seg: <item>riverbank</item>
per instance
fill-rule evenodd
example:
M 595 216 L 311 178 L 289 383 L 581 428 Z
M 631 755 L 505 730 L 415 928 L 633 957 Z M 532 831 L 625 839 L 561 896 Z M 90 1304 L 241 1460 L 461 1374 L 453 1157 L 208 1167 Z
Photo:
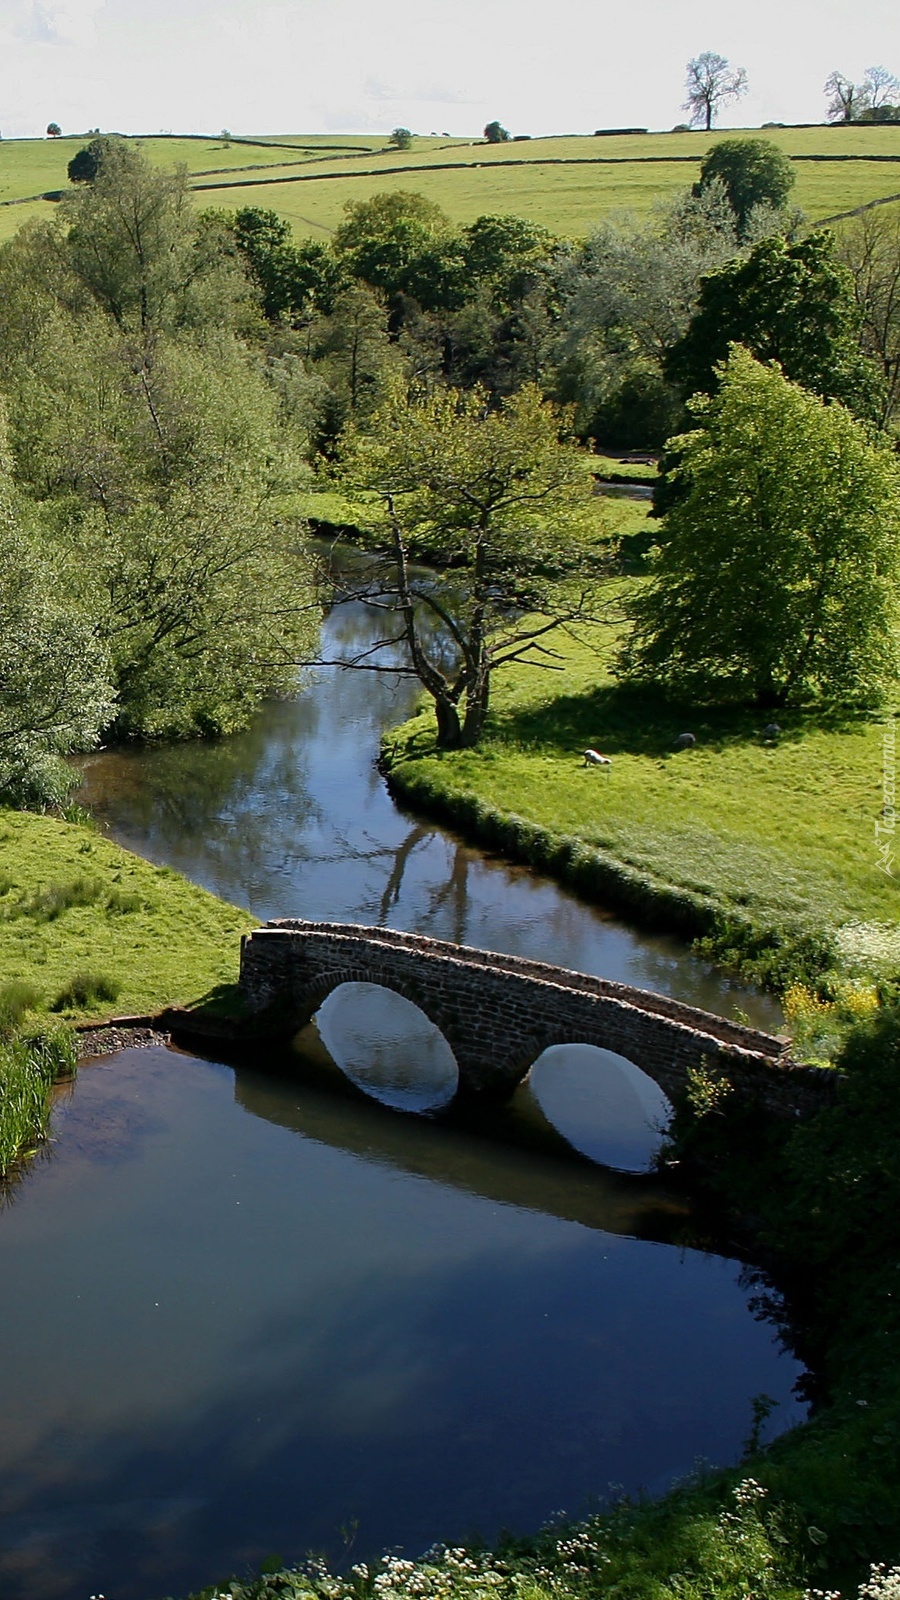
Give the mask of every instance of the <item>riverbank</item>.
M 0 1146 L 0 1175 L 41 1136 L 53 1077 L 59 1074 L 56 1054 L 70 1071 L 72 1051 L 57 1043 L 68 1025 L 106 1019 L 113 1013 L 152 1016 L 176 1005 L 212 1003 L 237 980 L 240 935 L 256 924 L 250 914 L 215 898 L 166 867 L 160 868 L 116 846 L 87 826 L 27 812 L 1 811 L 0 816 Z
M 385 737 L 381 759 L 392 794 L 415 811 L 434 816 L 480 845 L 549 874 L 590 901 L 599 901 L 645 926 L 701 940 L 703 950 L 743 977 L 782 992 L 793 983 L 817 984 L 827 977 L 864 980 L 891 976 L 900 965 L 896 925 L 896 889 L 883 809 L 894 749 L 894 716 L 828 708 L 779 712 L 780 733 L 766 735 L 766 717 L 741 708 L 699 709 L 617 684 L 608 670 L 616 642 L 613 630 L 585 629 L 553 639 L 564 660 L 563 676 L 516 665 L 498 676 L 487 736 L 477 750 L 436 751 L 433 718 L 427 711 Z M 585 767 L 580 753 L 589 746 L 611 757 L 611 768 Z M 693 746 L 676 748 L 682 733 L 693 734 Z

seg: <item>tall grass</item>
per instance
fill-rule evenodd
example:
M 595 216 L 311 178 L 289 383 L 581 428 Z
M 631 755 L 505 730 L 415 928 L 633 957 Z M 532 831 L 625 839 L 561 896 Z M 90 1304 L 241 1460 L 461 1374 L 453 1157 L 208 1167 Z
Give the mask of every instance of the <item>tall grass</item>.
M 38 1145 L 44 1136 L 53 1083 L 74 1073 L 77 1054 L 75 1036 L 69 1029 L 60 1027 L 11 1036 L 0 1042 L 0 1179 L 7 1176 L 15 1162 Z

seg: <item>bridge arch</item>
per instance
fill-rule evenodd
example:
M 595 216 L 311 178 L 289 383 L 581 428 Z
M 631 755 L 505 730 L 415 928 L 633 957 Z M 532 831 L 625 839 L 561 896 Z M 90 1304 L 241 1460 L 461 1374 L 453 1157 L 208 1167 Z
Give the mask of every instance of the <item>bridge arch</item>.
M 448 1106 L 459 1089 L 459 1070 L 454 1053 L 441 1029 L 417 1002 L 382 980 L 374 982 L 355 978 L 332 985 L 313 1014 L 319 1038 L 335 1065 L 352 1084 L 372 1098 L 395 1109 L 419 1112 L 434 1112 Z
M 520 1091 L 535 1105 L 548 1124 L 578 1153 L 619 1171 L 646 1172 L 652 1165 L 673 1110 L 671 1102 L 651 1076 L 624 1055 L 593 1044 L 575 1043 L 549 1046 L 537 1057 Z

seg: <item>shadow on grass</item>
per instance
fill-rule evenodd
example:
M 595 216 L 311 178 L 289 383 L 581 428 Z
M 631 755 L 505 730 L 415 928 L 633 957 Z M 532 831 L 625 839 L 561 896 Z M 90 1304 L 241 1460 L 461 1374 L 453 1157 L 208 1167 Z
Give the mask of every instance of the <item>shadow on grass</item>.
M 588 746 L 609 754 L 637 754 L 659 758 L 690 753 L 675 751 L 675 742 L 682 733 L 691 733 L 704 748 L 721 749 L 747 744 L 774 744 L 776 740 L 765 738 L 764 729 L 774 720 L 780 727 L 777 743 L 796 742 L 812 732 L 853 733 L 880 716 L 871 710 L 836 706 L 820 706 L 780 710 L 774 714 L 746 706 L 698 706 L 693 702 L 675 700 L 647 686 L 604 685 L 580 695 L 561 695 L 549 704 L 497 713 L 491 719 L 489 736 L 524 746 L 551 747 L 577 754 Z M 419 746 L 414 754 L 433 753 Z

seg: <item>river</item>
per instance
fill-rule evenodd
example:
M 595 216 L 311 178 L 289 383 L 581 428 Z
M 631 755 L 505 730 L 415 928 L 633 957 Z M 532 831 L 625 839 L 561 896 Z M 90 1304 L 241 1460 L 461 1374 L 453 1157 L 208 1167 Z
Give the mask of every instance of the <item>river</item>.
M 699 1461 L 733 1461 L 751 1429 L 754 1396 L 777 1400 L 773 1430 L 803 1415 L 792 1391 L 801 1369 L 753 1312 L 741 1264 L 710 1247 L 708 1224 L 671 1185 L 648 1171 L 666 1109 L 649 1082 L 620 1059 L 574 1046 L 543 1062 L 509 1107 L 478 1123 L 398 1114 L 393 1105 L 425 1106 L 440 1077 L 440 1042 L 368 993 L 336 1000 L 295 1053 L 229 1063 L 155 1047 L 90 1063 L 55 1108 L 52 1145 L 11 1193 L 0 1219 L 0 1278 L 6 1291 L 0 1341 L 0 1590 L 5 1600 L 151 1600 L 316 1548 L 337 1562 L 537 1525 L 562 1508 L 573 1515 L 610 1492 L 660 1491 Z M 381 727 L 409 711 L 414 695 L 406 681 L 323 669 L 296 699 L 267 706 L 248 733 L 215 746 L 94 754 L 85 765 L 85 796 L 119 842 L 266 916 L 372 921 L 549 960 L 666 992 L 728 1014 L 737 1005 L 764 1026 L 778 1021 L 772 1002 L 734 988 L 672 940 L 642 936 L 531 874 L 490 859 L 394 808 L 374 764 Z M 373 623 L 363 607 L 342 607 L 327 620 L 324 653 L 362 644 Z M 322 1036 L 357 1085 L 366 1082 L 376 1098 L 365 1097 L 324 1058 Z

